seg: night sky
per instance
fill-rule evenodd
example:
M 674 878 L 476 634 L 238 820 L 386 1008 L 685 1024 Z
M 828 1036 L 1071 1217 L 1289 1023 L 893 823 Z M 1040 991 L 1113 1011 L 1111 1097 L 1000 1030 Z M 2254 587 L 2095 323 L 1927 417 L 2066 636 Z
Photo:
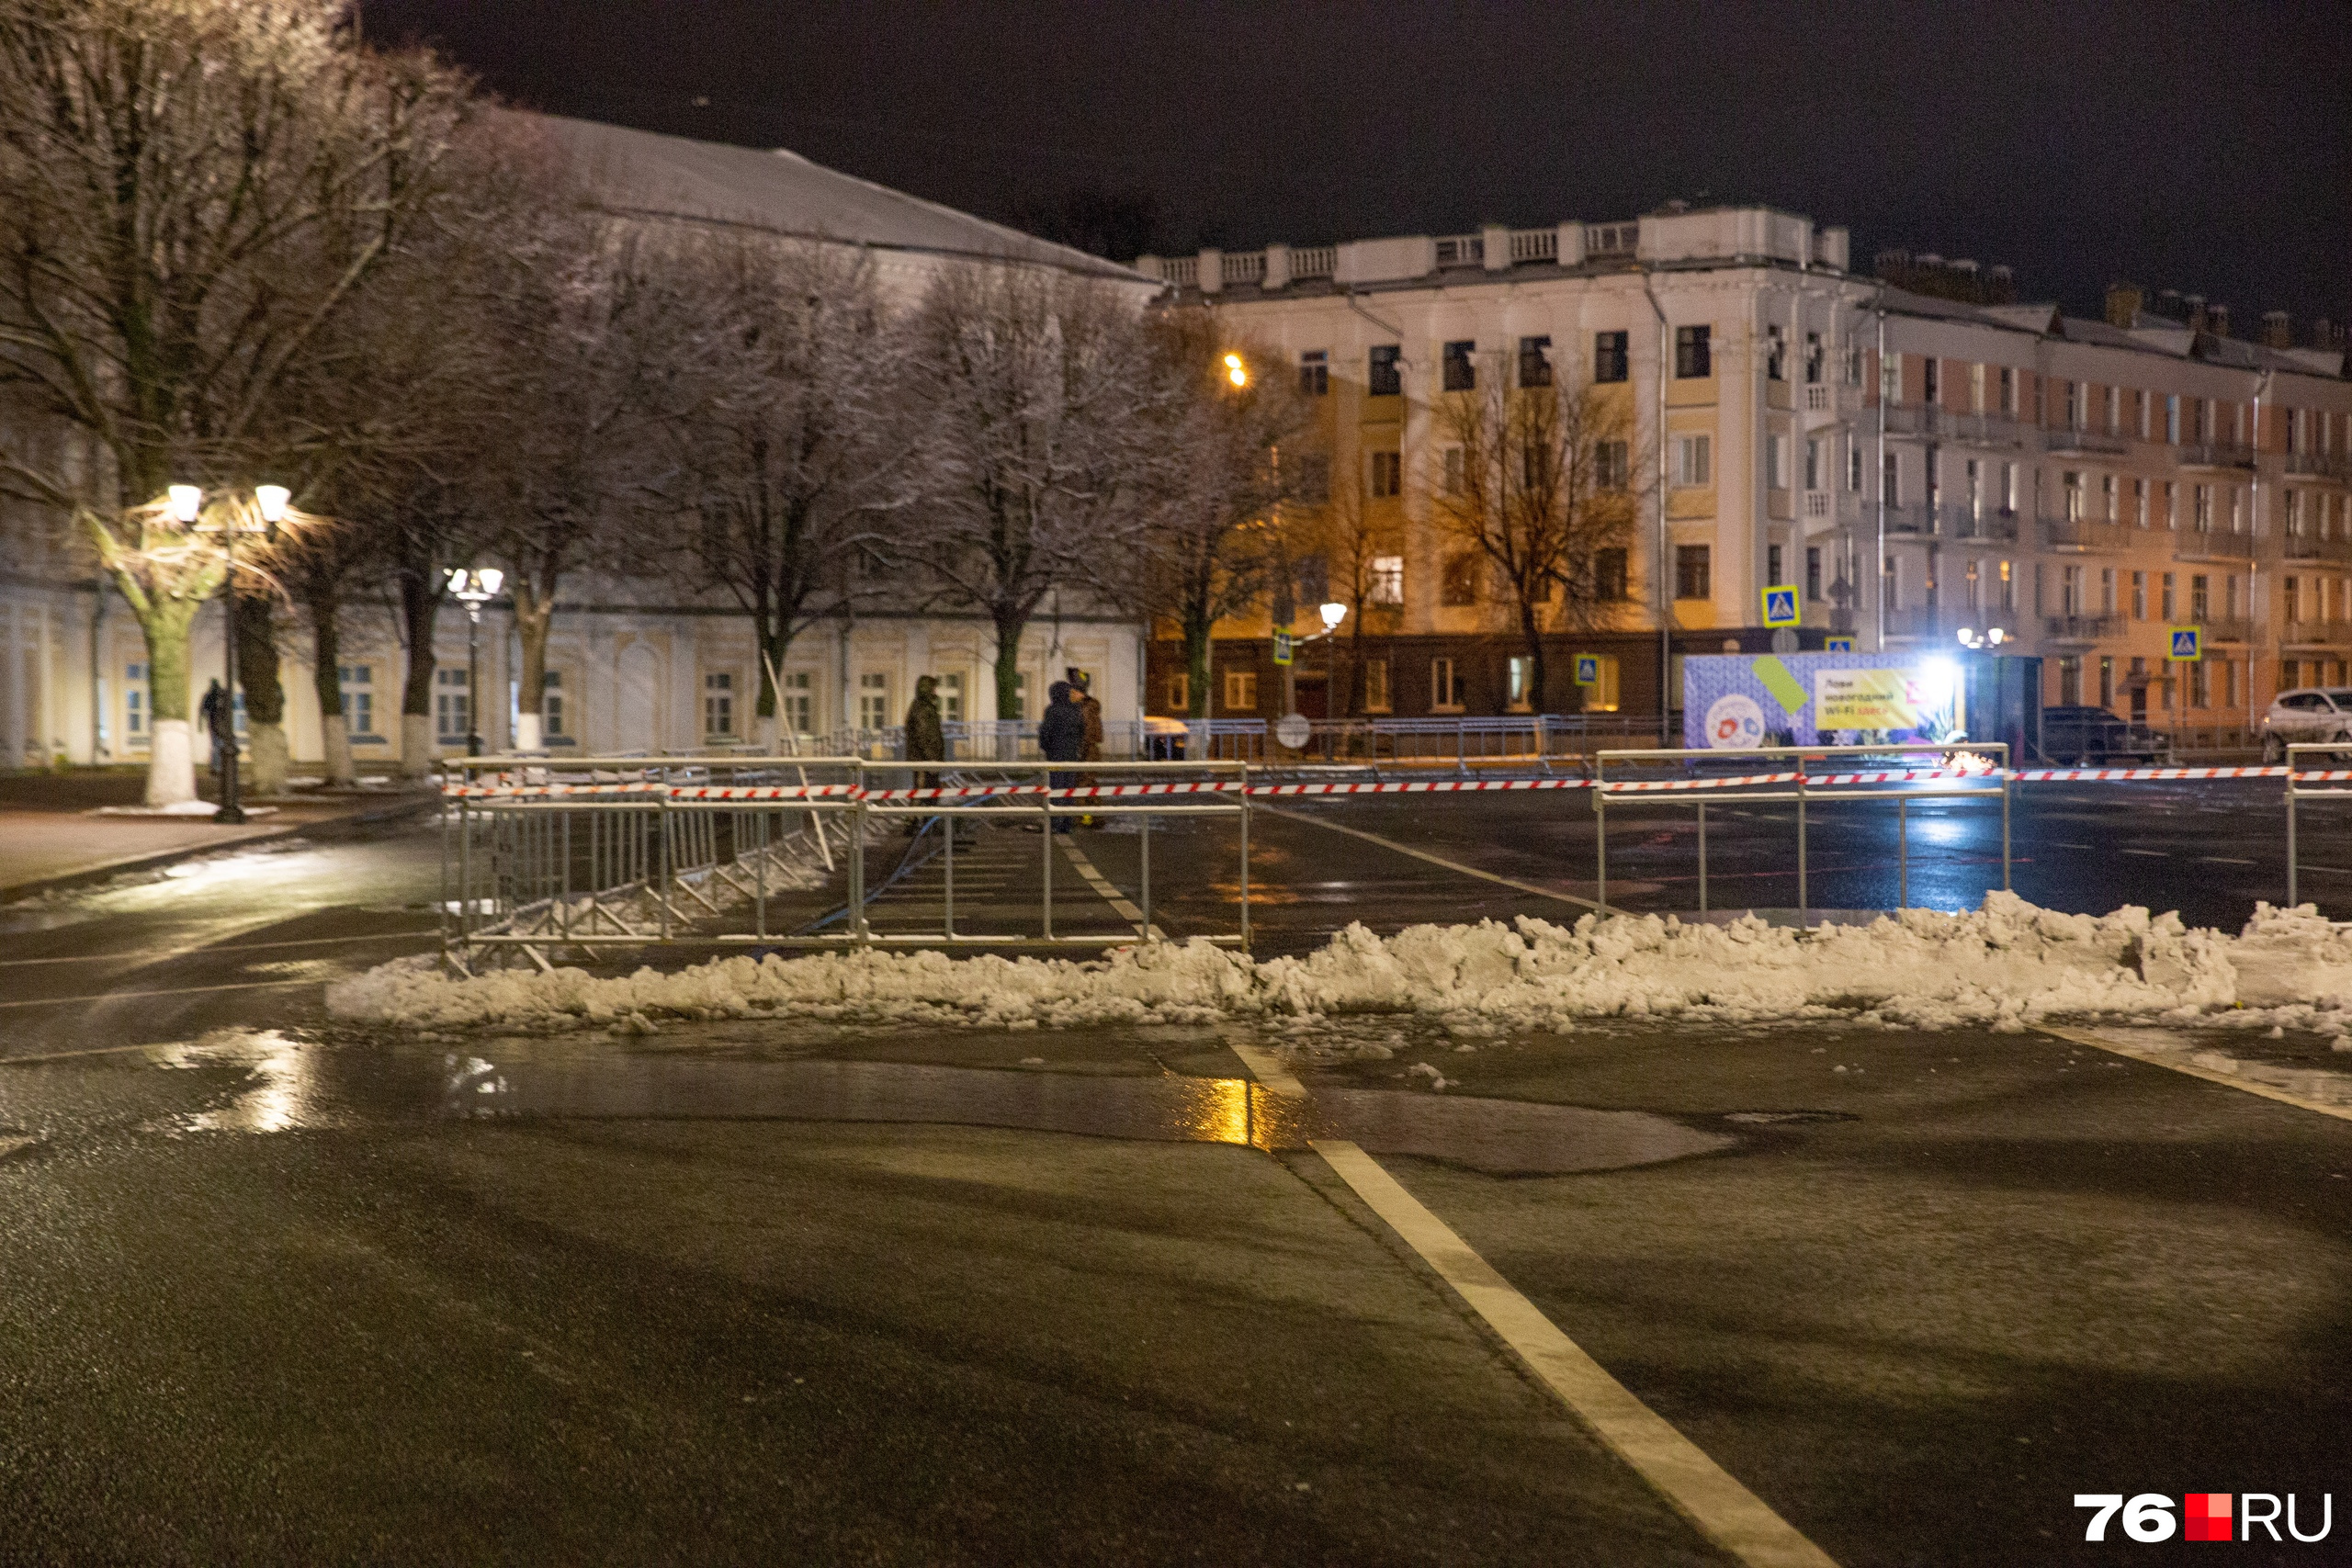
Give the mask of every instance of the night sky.
M 431 39 L 501 92 L 531 107 L 708 140 L 791 148 L 831 166 L 996 219 L 1035 215 L 1080 190 L 1148 195 L 1161 251 L 1229 247 L 1630 217 L 1669 199 L 1765 202 L 1852 228 L 1857 265 L 1893 245 L 2014 266 L 2022 296 L 2095 314 L 2105 284 L 2120 276 L 2228 302 L 2245 335 L 2264 310 L 2352 317 L 2352 4 L 1791 3 L 1541 5 L 998 3 L 763 4 L 752 0 L 365 0 L 368 36 Z

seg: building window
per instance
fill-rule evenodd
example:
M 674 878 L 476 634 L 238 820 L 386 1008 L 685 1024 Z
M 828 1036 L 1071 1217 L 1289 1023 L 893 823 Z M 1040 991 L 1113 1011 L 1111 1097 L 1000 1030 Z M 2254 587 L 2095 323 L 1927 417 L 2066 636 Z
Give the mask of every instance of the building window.
M 1527 656 L 1511 656 L 1507 662 L 1507 707 L 1511 712 L 1527 712 L 1532 710 L 1532 688 L 1533 674 L 1533 660 Z
M 1785 368 L 1786 341 L 1783 330 L 1778 323 L 1770 323 L 1767 328 L 1766 373 L 1768 380 L 1780 381 L 1786 379 Z
M 2189 619 L 2202 626 L 2210 617 L 2210 578 L 2204 574 L 2191 574 L 2189 585 Z
M 1706 600 L 1712 597 L 1710 547 L 1703 545 L 1677 547 L 1675 551 L 1676 597 L 1679 600 Z
M 1460 496 L 1464 489 L 1465 472 L 1464 449 L 1458 446 L 1449 446 L 1442 449 L 1442 493 L 1448 496 Z
M 2211 530 L 2211 487 L 2204 484 L 2198 484 L 2192 487 L 2192 528 L 2199 534 L 2209 534 Z
M 1596 599 L 1606 602 L 1619 602 L 1629 598 L 1629 551 L 1623 547 L 1606 547 L 1596 551 L 1594 558 L 1594 592 Z
M 1940 402 L 1940 361 L 1938 357 L 1931 355 L 1925 358 L 1923 365 L 1923 402 L 1931 407 Z
M 1631 485 L 1629 442 L 1603 440 L 1595 442 L 1593 448 L 1594 487 L 1602 491 L 1623 491 Z
M 2136 621 L 2145 621 L 2147 617 L 2147 574 L 2142 570 L 2133 570 L 2131 575 L 2131 615 Z
M 1519 383 L 1522 388 L 1540 388 L 1554 385 L 1553 368 L 1550 358 L 1551 339 L 1548 335 L 1521 337 L 1519 341 L 1518 367 Z
M 1474 389 L 1476 386 L 1476 374 L 1473 357 L 1476 346 L 1474 341 L 1447 342 L 1442 345 L 1442 389 L 1447 391 L 1462 391 Z
M 1431 706 L 1433 711 L 1460 712 L 1464 705 L 1464 688 L 1452 658 L 1438 658 L 1431 660 Z
M 1258 674 L 1252 671 L 1229 670 L 1225 674 L 1224 705 L 1228 712 L 1255 712 L 1258 705 Z
M 706 737 L 713 739 L 730 739 L 735 733 L 733 671 L 709 671 L 705 674 L 703 685 L 703 731 Z
M 2169 624 L 2177 619 L 2177 608 L 2176 577 L 2174 573 L 2165 571 L 2160 578 L 2160 618 Z
M 2283 590 L 2284 621 L 2292 624 L 2302 619 L 2301 609 L 2300 580 L 2294 576 L 2286 576 L 2283 581 Z
M 1849 491 L 1852 493 L 1858 493 L 1862 490 L 1863 477 L 1863 454 L 1859 441 L 1849 445 L 1848 468 Z
M 890 697 L 890 677 L 887 671 L 865 671 L 860 673 L 858 692 L 858 725 L 861 729 L 876 730 L 888 728 L 892 722 Z
M 943 722 L 951 723 L 962 722 L 965 717 L 965 676 L 960 671 L 938 675 L 934 694 Z
M 814 735 L 816 728 L 816 715 L 814 704 L 814 672 L 807 670 L 785 671 L 780 697 L 780 717 L 786 732 L 795 736 Z
M 1903 400 L 1902 355 L 1898 353 L 1884 355 L 1880 362 L 1880 400 L 1883 404 L 1891 405 L 1899 404 Z
M 2062 477 L 2065 522 L 2077 524 L 2083 521 L 2083 496 L 2082 475 L 2078 470 L 2065 470 Z
M 1368 357 L 1367 395 L 1374 397 L 1401 395 L 1400 345 L 1389 344 L 1371 347 Z
M 2178 394 L 2169 394 L 2165 397 L 2165 444 L 2177 446 L 2180 444 L 2181 427 L 2181 403 Z
M 1883 455 L 1881 500 L 1886 506 L 1893 507 L 1901 505 L 1900 460 L 1897 453 L 1890 451 Z
M 149 695 L 147 685 L 147 665 L 143 662 L 130 662 L 126 665 L 125 690 L 125 734 L 129 744 L 144 745 L 148 738 Z
M 1712 377 L 1711 328 L 1708 324 L 1679 327 L 1676 332 L 1676 378 L 1685 379 Z
M 2135 478 L 2132 480 L 2132 509 L 2134 526 L 2145 530 L 2149 525 L 2147 485 L 2144 479 Z
M 1365 661 L 1363 678 L 1365 709 L 1370 712 L 1384 713 L 1391 711 L 1393 705 L 1390 693 L 1389 662 L 1385 659 L 1372 659 Z
M 1626 382 L 1629 378 L 1628 332 L 1601 332 L 1595 334 L 1593 379 L 1597 383 Z
M 1329 393 L 1329 350 L 1313 350 L 1302 352 L 1300 365 L 1300 389 L 1303 396 L 1320 397 Z
M 2100 573 L 2100 614 L 2112 615 L 2118 608 L 2116 570 L 2111 568 L 2102 568 Z
M 2202 661 L 2189 663 L 2189 694 L 2188 705 L 2200 709 L 2211 706 L 2211 663 Z
M 2100 484 L 2101 493 L 2101 519 L 2111 525 L 2119 522 L 2117 486 L 2115 477 L 2111 475 L 2101 475 Z
M 1704 434 L 1678 436 L 1675 441 L 1676 465 L 1676 484 L 1685 488 L 1702 488 L 1711 484 L 1711 436 Z
M 1401 455 L 1394 451 L 1374 451 L 1369 454 L 1371 494 L 1376 498 L 1393 498 L 1401 494 Z
M 470 694 L 468 671 L 461 668 L 441 668 L 435 671 L 434 690 L 436 741 L 443 746 L 464 746 L 471 731 L 469 728 Z
M 1766 449 L 1767 488 L 1771 489 L 1784 489 L 1788 488 L 1787 456 L 1788 437 L 1781 433 L 1768 434 Z
M 2284 491 L 2284 531 L 2288 537 L 2301 537 L 2303 531 L 2301 492 L 2291 490 Z
M 1478 590 L 1482 561 L 1478 555 L 1465 553 L 1449 558 L 1443 568 L 1441 588 L 1441 604 L 1450 606 L 1472 605 L 1478 602 Z
M 1822 383 L 1825 366 L 1825 352 L 1822 335 L 1817 332 L 1810 332 L 1806 333 L 1804 362 L 1804 379 L 1809 386 Z
M 1970 409 L 1972 412 L 1980 413 L 1985 412 L 1986 367 L 1983 362 L 1973 362 L 1970 366 Z
M 1823 596 L 1823 554 L 1820 547 L 1807 547 L 1805 550 L 1805 592 L 1808 601 L 1819 601 Z
M 337 671 L 341 715 L 345 721 L 347 739 L 377 734 L 373 725 L 372 665 L 342 665 Z
M 1404 602 L 1404 558 L 1400 556 L 1373 557 L 1367 587 L 1368 603 L 1380 605 L 1402 605 Z
M 1766 581 L 1767 586 L 1783 586 L 1782 570 L 1784 556 L 1783 546 L 1774 543 L 1767 546 L 1767 567 Z
M 1171 713 L 1187 714 L 1191 710 L 1189 671 L 1177 670 L 1167 677 L 1167 705 Z
M 2017 392 L 2015 369 L 2009 367 L 2001 367 L 1998 375 L 1999 407 L 2002 413 L 2013 415 L 2017 410 Z

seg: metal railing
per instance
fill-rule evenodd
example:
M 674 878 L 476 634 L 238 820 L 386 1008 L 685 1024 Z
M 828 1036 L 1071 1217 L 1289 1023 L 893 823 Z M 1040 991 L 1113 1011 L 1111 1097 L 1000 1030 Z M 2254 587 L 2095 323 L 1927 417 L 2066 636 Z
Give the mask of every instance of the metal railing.
M 2286 863 L 2286 908 L 2298 907 L 2300 862 L 2298 845 L 2300 802 L 2306 800 L 2352 800 L 2352 788 L 2339 783 L 2317 788 L 2303 782 L 2304 773 L 2298 761 L 2316 758 L 2336 761 L 2337 769 L 2321 772 L 2340 771 L 2344 763 L 2352 761 L 2352 751 L 2347 751 L 2341 743 L 2296 742 L 2285 747 Z
M 2256 553 L 2255 537 L 2251 534 L 2202 531 L 2188 529 L 2173 535 L 2175 559 L 2252 560 Z
M 2235 442 L 2222 441 L 2186 442 L 2177 448 L 2177 461 L 2182 468 L 2251 468 L 2256 466 L 2257 453 L 2252 446 Z
M 1152 762 L 874 763 L 861 757 L 718 756 L 660 759 L 592 758 L 551 767 L 537 757 L 446 758 L 442 850 L 441 942 L 444 957 L 467 973 L 487 954 L 512 953 L 548 968 L 550 953 L 686 945 L 778 949 L 946 947 L 1091 949 L 1162 938 L 1153 920 L 1149 838 L 1155 818 L 1227 817 L 1239 824 L 1238 929 L 1204 934 L 1208 942 L 1249 948 L 1250 770 L 1246 763 Z M 1054 869 L 1058 823 L 1079 817 L 1140 818 L 1138 910 L 1122 931 L 1070 934 L 1055 931 Z M 976 931 L 956 927 L 955 824 L 970 818 L 1040 829 L 1040 898 L 1036 930 Z M 942 915 L 937 930 L 877 933 L 866 917 L 871 902 L 914 864 L 914 845 L 884 884 L 869 886 L 867 857 L 875 826 L 913 818 L 936 840 L 922 861 L 944 860 Z M 830 917 L 809 919 L 807 897 L 819 863 L 827 885 L 839 874 L 847 901 Z M 1075 781 L 1125 786 L 1103 795 L 1056 793 Z
M 2352 455 L 2341 452 L 2319 453 L 2306 451 L 2286 453 L 2284 459 L 2284 470 L 2288 475 L 2330 478 L 2341 480 L 2352 479 Z
M 1915 799 L 1999 799 L 2002 822 L 2002 889 L 2011 888 L 2011 774 L 2007 746 L 1998 741 L 1909 745 L 1756 748 L 1736 753 L 1739 759 L 1792 758 L 1795 767 L 1762 776 L 1756 784 L 1715 784 L 1696 777 L 1655 781 L 1620 778 L 1613 788 L 1608 777 L 1609 765 L 1678 764 L 1686 769 L 1694 761 L 1724 762 L 1724 751 L 1707 750 L 1603 750 L 1596 754 L 1591 798 L 1596 819 L 1597 905 L 1608 913 L 1608 810 L 1637 806 L 1696 808 L 1699 911 L 1709 910 L 1705 816 L 1709 795 L 1744 802 L 1794 800 L 1797 901 L 1800 924 L 1809 924 L 1808 802 L 1863 800 L 1895 803 L 1898 832 L 1898 908 L 1908 904 L 1907 805 Z M 1980 756 L 1990 764 L 1985 772 L 1964 775 L 1981 782 L 1913 784 L 1905 781 L 1825 787 L 1813 784 L 1807 762 L 1834 757 L 1877 758 L 1924 753 L 1937 757 L 1945 772 L 1953 757 Z
M 2060 615 L 2044 617 L 2045 635 L 2053 641 L 2084 642 L 2123 636 L 2128 623 L 2123 614 L 2111 613 Z
M 2290 620 L 2282 624 L 2281 646 L 2336 646 L 2352 642 L 2352 622 L 2335 621 Z
M 1656 716 L 1598 715 L 1444 716 L 1420 718 L 1361 718 L 1310 721 L 1310 739 L 1298 755 L 1318 757 L 1328 762 L 1365 762 L 1377 778 L 1384 764 L 1400 768 L 1451 767 L 1465 775 L 1476 766 L 1528 766 L 1549 773 L 1554 759 L 1583 758 L 1601 740 L 1659 737 Z
M 2133 531 L 2120 523 L 2078 518 L 2044 516 L 2041 520 L 2045 543 L 2052 548 L 2120 550 L 2130 546 Z
M 2307 534 L 2300 536 L 2290 535 L 2284 540 L 2284 555 L 2288 560 L 2322 560 L 2338 563 L 2352 563 L 2352 538 L 2322 537 Z

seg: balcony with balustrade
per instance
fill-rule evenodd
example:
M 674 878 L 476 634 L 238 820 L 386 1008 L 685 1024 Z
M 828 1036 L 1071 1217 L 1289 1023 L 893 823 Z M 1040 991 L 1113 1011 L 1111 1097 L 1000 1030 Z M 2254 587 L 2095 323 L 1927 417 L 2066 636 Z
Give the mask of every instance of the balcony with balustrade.
M 2059 643 L 2090 643 L 2124 635 L 2127 624 L 2126 617 L 2120 613 L 2065 614 L 2044 616 L 2044 635 L 2049 641 Z
M 2257 455 L 2254 446 L 2233 441 L 2206 441 L 2183 444 L 2176 449 L 2176 462 L 2184 469 L 2214 471 L 2248 470 L 2255 468 Z
M 2352 455 L 2341 452 L 2319 453 L 2304 451 L 2286 453 L 2283 460 L 2284 471 L 2290 477 L 2319 479 L 2341 483 L 2352 482 Z
M 2287 648 L 2341 648 L 2352 645 L 2352 621 L 2289 620 L 2281 624 L 2281 646 Z
M 2256 556 L 2256 541 L 2253 534 L 2201 531 L 2191 528 L 2173 535 L 2175 558 L 2179 560 L 2252 561 Z
M 1885 405 L 1886 427 L 1890 434 L 1929 437 L 1957 445 L 1996 449 L 2018 449 L 2024 445 L 2027 427 L 2014 419 L 1998 413 L 1955 411 L 1933 404 L 1898 403 Z
M 2254 640 L 2253 622 L 2247 617 L 2228 615 L 2218 617 L 2193 614 L 2188 623 L 2200 627 L 2202 643 L 2208 645 L 2225 644 L 2237 645 L 2247 644 Z
M 2284 541 L 2283 555 L 2288 561 L 2312 561 L 2337 564 L 2352 564 L 2352 537 L 2324 537 L 2312 534 L 2290 535 Z
M 2119 551 L 2130 547 L 2134 531 L 2120 524 L 2086 518 L 2043 517 L 2040 521 L 2043 542 L 2050 549 L 2070 551 Z
M 2086 427 L 2062 426 L 2044 427 L 2041 433 L 2043 451 L 2054 456 L 2098 455 L 2102 456 L 2120 456 L 2129 452 L 2132 444 L 2120 433 L 2094 431 Z

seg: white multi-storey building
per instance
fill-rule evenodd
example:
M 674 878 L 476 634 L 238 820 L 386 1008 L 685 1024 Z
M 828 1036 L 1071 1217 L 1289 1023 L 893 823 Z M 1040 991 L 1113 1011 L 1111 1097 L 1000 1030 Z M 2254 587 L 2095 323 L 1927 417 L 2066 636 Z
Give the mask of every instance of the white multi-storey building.
M 871 258 L 886 297 L 910 305 L 942 268 L 967 265 L 1045 266 L 1102 280 L 1144 303 L 1162 291 L 1151 280 L 1099 258 L 820 166 L 793 153 L 711 144 L 582 121 L 541 118 L 616 220 L 651 228 L 712 226 L 854 247 Z M 690 750 L 752 741 L 759 666 L 748 622 L 722 599 L 685 595 L 662 576 L 582 575 L 566 582 L 551 632 L 542 718 L 550 748 L 601 751 Z M 55 514 L 0 500 L 0 768 L 145 759 L 149 706 L 144 646 L 134 620 Z M 797 637 L 781 674 L 781 722 L 788 731 L 820 737 L 898 725 L 921 674 L 938 675 L 949 720 L 999 719 L 992 632 L 986 620 L 912 607 L 861 610 Z M 1142 632 L 1133 620 L 1071 597 L 1047 599 L 1023 639 L 1021 662 L 1030 719 L 1065 667 L 1085 668 L 1112 716 L 1138 713 Z M 342 693 L 356 762 L 362 772 L 401 763 L 400 706 L 407 663 L 390 603 L 354 604 L 342 651 Z M 452 603 L 438 618 L 431 737 L 435 754 L 464 750 L 471 705 L 464 614 Z M 481 734 L 493 750 L 509 744 L 519 655 L 503 604 L 483 613 Z M 321 721 L 299 626 L 282 653 L 289 753 L 300 761 L 322 756 Z M 197 622 L 191 662 L 198 689 L 221 667 L 220 617 L 209 611 Z
M 1800 589 L 1806 646 L 1847 633 L 1864 649 L 1953 643 L 1960 629 L 2002 627 L 2013 649 L 2044 657 L 2047 702 L 2103 702 L 2165 722 L 2243 723 L 2284 685 L 2344 679 L 2352 643 L 2352 396 L 2341 334 L 2321 324 L 2312 345 L 2293 346 L 2281 316 L 2248 343 L 2193 300 L 2165 315 L 2129 289 L 2110 297 L 2108 321 L 2077 321 L 2047 305 L 2004 304 L 2006 276 L 1930 257 L 1889 258 L 1896 283 L 1853 270 L 1845 231 L 1770 209 L 1672 207 L 1634 220 L 1141 260 L 1139 267 L 1297 365 L 1303 389 L 1317 399 L 1335 471 L 1389 535 L 1381 621 L 1365 626 L 1367 670 L 1336 700 L 1298 676 L 1301 711 L 1500 712 L 1515 705 L 1518 637 L 1430 504 L 1446 471 L 1437 400 L 1490 375 L 1623 388 L 1645 500 L 1614 612 L 1556 632 L 1561 651 L 1601 654 L 1608 678 L 1582 694 L 1586 706 L 1652 713 L 1679 694 L 1674 655 L 1765 646 L 1759 596 L 1772 584 Z M 1256 673 L 1266 646 L 1262 619 L 1224 626 L 1215 661 L 1233 678 Z M 1212 712 L 1243 714 L 1272 682 L 1213 676 Z M 1184 694 L 1180 662 L 1166 643 L 1155 649 L 1154 708 Z M 2193 667 L 2168 660 L 2168 627 L 2201 625 L 2208 655 Z

